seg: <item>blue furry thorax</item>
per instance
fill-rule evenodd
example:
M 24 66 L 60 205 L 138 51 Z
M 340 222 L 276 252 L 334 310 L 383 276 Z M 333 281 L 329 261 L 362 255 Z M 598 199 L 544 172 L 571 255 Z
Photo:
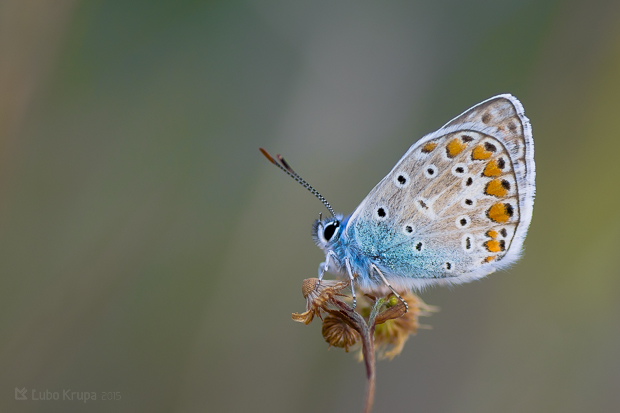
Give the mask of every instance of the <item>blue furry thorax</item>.
M 330 263 L 330 272 L 340 275 L 344 278 L 348 278 L 345 266 L 345 258 L 348 258 L 353 272 L 356 276 L 358 283 L 365 285 L 371 282 L 370 273 L 370 266 L 372 262 L 372 258 L 363 253 L 360 249 L 356 240 L 347 226 L 351 215 L 345 217 L 341 214 L 337 214 L 335 217 L 331 216 L 315 221 L 312 228 L 312 236 L 317 246 L 323 250 L 327 254 L 331 251 L 334 255 Z M 329 240 L 325 239 L 326 229 L 331 225 L 337 225 L 337 229 Z M 328 236 L 331 231 L 327 231 Z

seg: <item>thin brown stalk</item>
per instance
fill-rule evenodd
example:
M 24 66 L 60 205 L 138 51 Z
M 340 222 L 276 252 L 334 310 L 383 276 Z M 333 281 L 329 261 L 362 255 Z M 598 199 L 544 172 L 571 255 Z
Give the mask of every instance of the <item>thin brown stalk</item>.
M 367 324 L 365 320 L 362 316 L 345 303 L 340 301 L 336 302 L 337 306 L 349 317 L 351 324 L 361 336 L 362 346 L 362 354 L 366 368 L 367 382 L 364 407 L 364 413 L 370 413 L 374 403 L 375 388 L 376 378 L 374 340 L 373 338 L 375 326 L 376 317 L 385 301 L 381 299 L 376 301 L 373 308 Z
M 374 342 L 371 330 L 375 331 L 373 327 L 372 329 L 367 329 L 367 333 L 362 335 L 362 352 L 366 368 L 367 380 L 365 399 L 364 413 L 370 413 L 374 402 L 375 386 L 375 382 L 376 378 L 375 373 L 375 359 Z
M 338 298 L 344 295 L 339 292 L 348 286 L 348 282 L 338 281 L 324 281 L 320 284 L 318 279 L 306 279 L 302 285 L 302 292 L 306 300 L 306 312 L 292 315 L 293 320 L 308 324 L 317 316 L 321 318 L 323 322 L 321 331 L 324 339 L 331 346 L 342 348 L 348 352 L 350 347 L 361 341 L 361 355 L 365 363 L 367 380 L 366 392 L 364 400 L 364 413 L 370 413 L 373 407 L 376 382 L 376 373 L 375 366 L 377 349 L 381 358 L 391 358 L 400 353 L 408 336 L 417 332 L 419 315 L 428 315 L 437 309 L 427 305 L 412 294 L 405 295 L 409 306 L 409 313 L 403 300 L 392 295 L 379 298 L 369 294 L 365 295 L 371 306 L 365 304 L 356 311 L 347 303 Z M 323 318 L 322 313 L 327 315 Z M 362 314 L 367 315 L 367 319 Z

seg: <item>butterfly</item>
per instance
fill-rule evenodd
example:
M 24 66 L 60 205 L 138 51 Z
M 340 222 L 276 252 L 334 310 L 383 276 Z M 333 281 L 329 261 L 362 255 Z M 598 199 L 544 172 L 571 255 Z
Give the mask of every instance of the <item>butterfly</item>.
M 279 154 L 275 159 L 260 147 L 261 152 L 273 163 L 315 195 L 329 211 L 331 216 L 323 218 L 321 213 L 311 229 L 314 242 L 325 252 L 325 261 L 318 266 L 319 283 L 326 271 L 350 279 L 353 300 L 355 305 L 354 284 L 367 291 L 390 289 L 400 299 L 396 290 L 420 289 L 433 284 L 459 284 L 475 280 L 509 266 L 518 260 L 531 221 L 535 192 L 534 146 L 531 125 L 519 100 L 509 94 L 502 94 L 481 102 L 413 144 L 392 169 L 370 192 L 350 216 L 337 214 L 323 196 L 298 175 Z

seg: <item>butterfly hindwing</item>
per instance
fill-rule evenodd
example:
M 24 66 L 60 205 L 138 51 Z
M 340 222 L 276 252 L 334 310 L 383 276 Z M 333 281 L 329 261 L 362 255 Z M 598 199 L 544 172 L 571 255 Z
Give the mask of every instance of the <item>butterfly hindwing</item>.
M 363 253 L 379 266 L 398 284 L 407 284 L 407 279 L 448 279 L 452 282 L 462 282 L 485 275 L 512 262 L 518 258 L 531 216 L 534 192 L 534 174 L 533 145 L 530 126 L 519 102 L 511 95 L 501 95 L 477 105 L 451 121 L 439 130 L 423 138 L 411 147 L 392 170 L 369 194 L 352 215 L 347 226 L 347 232 Z

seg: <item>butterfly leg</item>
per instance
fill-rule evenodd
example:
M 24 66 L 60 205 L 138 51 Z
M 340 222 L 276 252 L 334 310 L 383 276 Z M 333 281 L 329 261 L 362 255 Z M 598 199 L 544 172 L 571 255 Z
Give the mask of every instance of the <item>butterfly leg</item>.
M 330 258 L 334 255 L 333 251 L 329 251 L 327 255 L 326 256 L 326 261 L 319 264 L 318 273 L 318 281 L 315 288 L 319 287 L 322 281 L 325 272 L 328 271 L 330 262 Z
M 407 311 L 408 313 L 408 305 L 406 301 L 396 292 L 386 279 L 385 277 L 379 269 L 375 264 L 371 264 L 372 268 L 378 273 L 384 283 L 392 292 L 405 306 L 406 313 Z
M 327 253 L 326 258 L 325 262 L 324 262 L 319 265 L 318 284 L 320 284 L 323 278 L 325 272 L 328 271 L 330 256 L 331 258 L 331 254 Z
M 352 306 L 355 310 L 356 304 L 356 297 L 354 287 L 354 278 L 350 264 L 349 259 L 345 257 L 345 264 L 350 281 L 350 285 L 351 289 L 353 304 Z
M 326 261 L 320 264 L 319 263 L 318 276 L 318 284 L 319 286 L 323 278 L 325 272 L 329 270 L 330 258 L 336 254 L 332 251 L 329 251 L 326 256 Z

